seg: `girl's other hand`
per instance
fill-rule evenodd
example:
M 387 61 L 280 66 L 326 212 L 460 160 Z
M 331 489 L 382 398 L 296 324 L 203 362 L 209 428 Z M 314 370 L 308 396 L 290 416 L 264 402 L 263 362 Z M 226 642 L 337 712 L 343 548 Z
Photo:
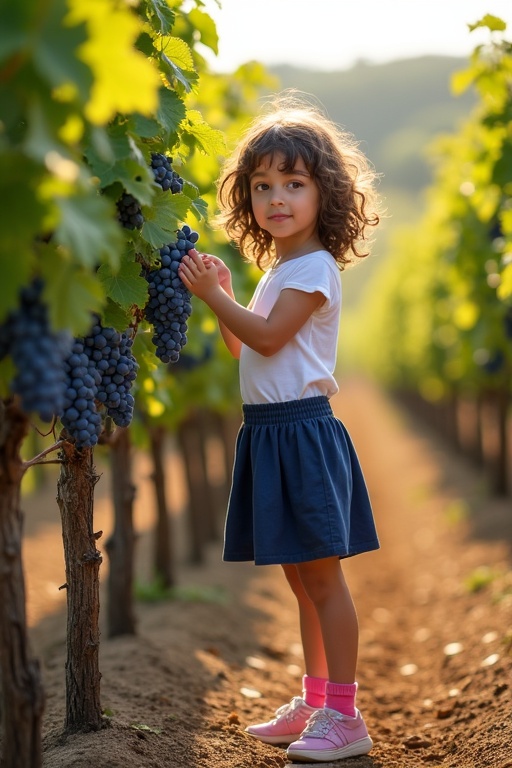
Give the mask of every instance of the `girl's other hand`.
M 183 256 L 178 271 L 179 276 L 187 288 L 197 297 L 205 300 L 207 295 L 214 289 L 220 285 L 217 269 L 214 263 L 208 261 L 211 257 L 205 258 L 194 249 L 191 249 L 188 254 Z
M 224 262 L 218 257 L 211 254 L 201 254 L 204 264 L 213 264 L 217 271 L 219 283 L 224 290 L 229 293 L 231 292 L 231 287 L 232 283 L 230 270 Z

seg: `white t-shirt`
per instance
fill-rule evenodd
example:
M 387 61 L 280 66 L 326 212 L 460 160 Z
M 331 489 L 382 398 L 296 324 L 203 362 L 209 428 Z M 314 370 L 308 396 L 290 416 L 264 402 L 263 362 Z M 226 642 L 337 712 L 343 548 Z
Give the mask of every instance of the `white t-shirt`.
M 341 306 L 341 283 L 339 269 L 331 253 L 321 250 L 287 261 L 265 273 L 256 287 L 251 310 L 261 316 L 267 318 L 282 289 L 291 288 L 309 293 L 320 292 L 327 298 L 314 312 L 298 332 L 280 351 L 269 357 L 262 356 L 243 343 L 240 356 L 240 385 L 243 403 L 256 404 L 294 400 L 323 395 L 330 397 L 338 391 L 338 385 L 333 375 L 335 367 Z

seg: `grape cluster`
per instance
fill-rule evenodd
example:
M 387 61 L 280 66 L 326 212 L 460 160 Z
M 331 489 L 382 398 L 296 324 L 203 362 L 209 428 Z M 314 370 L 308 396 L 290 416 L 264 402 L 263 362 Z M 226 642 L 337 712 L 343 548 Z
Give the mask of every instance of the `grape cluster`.
M 10 353 L 16 370 L 11 386 L 11 391 L 20 397 L 21 407 L 27 413 L 36 412 L 44 422 L 51 422 L 54 416 L 62 411 L 66 385 L 63 363 L 72 343 L 72 337 L 64 332 L 53 332 L 50 327 L 47 306 L 42 300 L 43 281 L 37 277 L 30 285 L 21 290 L 19 306 L 9 314 L 5 322 L 0 329 L 0 359 Z
M 61 420 L 78 447 L 93 447 L 97 442 L 102 429 L 102 417 L 97 408 L 97 403 L 104 406 L 116 425 L 126 427 L 130 425 L 133 415 L 134 399 L 130 392 L 131 386 L 137 375 L 138 365 L 131 351 L 133 340 L 125 333 L 120 333 L 112 328 L 102 326 L 97 318 L 88 335 L 81 339 L 76 339 L 70 356 L 66 362 L 68 385 L 65 409 Z
M 133 195 L 127 193 L 123 193 L 120 199 L 117 201 L 118 219 L 123 227 L 130 230 L 141 229 L 144 222 L 144 218 L 142 212 L 140 204 Z
M 133 340 L 125 333 L 119 333 L 111 328 L 103 328 L 98 324 L 92 329 L 91 338 L 93 342 L 91 355 L 101 373 L 101 382 L 98 388 L 97 400 L 105 406 L 108 414 L 117 426 L 126 427 L 131 423 L 133 415 L 134 399 L 130 391 L 139 367 L 132 352 Z
M 97 443 L 102 429 L 102 422 L 101 415 L 97 412 L 95 402 L 98 387 L 101 381 L 101 375 L 94 362 L 86 353 L 85 339 L 75 339 L 70 355 L 65 362 L 67 381 L 66 396 L 61 420 L 63 425 L 74 440 L 78 448 L 91 447 Z
M 145 317 L 153 325 L 154 331 L 152 341 L 156 348 L 156 355 L 163 363 L 174 363 L 178 361 L 181 350 L 187 342 L 187 322 L 192 310 L 191 294 L 185 286 L 178 274 L 179 265 L 184 254 L 195 247 L 199 235 L 186 224 L 177 233 L 176 241 L 160 248 L 160 265 L 158 269 L 147 272 L 145 276 L 149 284 L 149 300 L 145 309 Z
M 172 158 L 160 153 L 153 153 L 151 157 L 151 165 L 156 183 L 165 191 L 170 190 L 172 194 L 176 194 L 181 193 L 183 189 L 184 181 L 172 167 Z

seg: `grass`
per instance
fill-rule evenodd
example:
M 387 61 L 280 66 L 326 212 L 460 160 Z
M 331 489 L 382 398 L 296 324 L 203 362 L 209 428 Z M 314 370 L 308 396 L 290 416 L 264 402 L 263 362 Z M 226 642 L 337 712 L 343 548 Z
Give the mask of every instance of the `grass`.
M 216 586 L 190 585 L 184 585 L 169 587 L 165 586 L 160 578 L 155 578 L 152 582 L 146 583 L 137 583 L 135 587 L 135 596 L 137 600 L 141 602 L 154 603 L 166 601 L 176 601 L 200 603 L 225 603 L 227 600 L 227 593 L 222 587 Z

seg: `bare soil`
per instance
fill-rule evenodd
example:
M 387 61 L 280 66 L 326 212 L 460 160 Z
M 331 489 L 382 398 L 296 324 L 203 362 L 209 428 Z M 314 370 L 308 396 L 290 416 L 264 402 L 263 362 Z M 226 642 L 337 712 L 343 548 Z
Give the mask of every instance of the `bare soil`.
M 441 445 L 433 435 L 367 381 L 347 380 L 332 404 L 351 432 L 367 478 L 381 540 L 381 549 L 343 563 L 355 599 L 361 627 L 358 705 L 365 717 L 375 746 L 369 755 L 336 763 L 361 768 L 510 768 L 512 764 L 512 502 L 489 497 L 481 474 Z M 105 728 L 98 732 L 64 737 L 65 595 L 58 588 L 65 581 L 59 516 L 52 479 L 45 489 L 25 501 L 27 521 L 24 551 L 30 628 L 34 652 L 41 660 L 47 697 L 44 732 L 44 768 L 98 768 L 281 768 L 290 764 L 283 749 L 259 743 L 244 733 L 245 725 L 269 718 L 276 708 L 300 692 L 302 662 L 295 606 L 279 567 L 221 563 L 221 541 L 209 543 L 206 563 L 198 568 L 188 564 L 183 518 L 175 516 L 182 599 L 154 603 L 137 602 L 138 635 L 109 639 L 103 626 L 100 662 Z M 154 504 L 148 479 L 150 468 L 144 454 L 136 460 L 137 580 L 150 580 Z M 112 526 L 108 471 L 100 466 L 103 476 L 97 487 L 95 529 L 103 529 L 103 546 Z M 186 504 L 179 459 L 169 452 L 169 490 L 172 508 L 179 512 Z M 101 570 L 103 585 L 109 572 L 106 555 Z

